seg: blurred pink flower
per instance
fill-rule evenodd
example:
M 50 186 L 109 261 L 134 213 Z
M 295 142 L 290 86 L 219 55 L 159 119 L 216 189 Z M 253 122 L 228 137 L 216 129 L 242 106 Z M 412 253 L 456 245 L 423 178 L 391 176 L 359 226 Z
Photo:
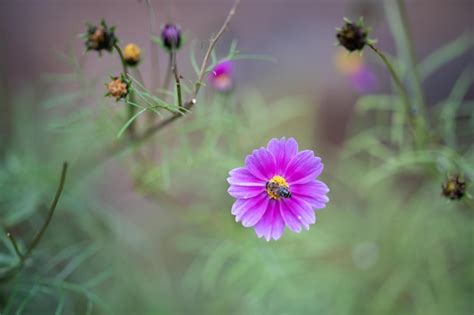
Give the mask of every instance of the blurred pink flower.
M 224 60 L 215 65 L 211 72 L 208 74 L 208 79 L 214 89 L 220 92 L 227 92 L 232 90 L 234 84 L 233 79 L 233 65 L 232 61 L 228 60 Z

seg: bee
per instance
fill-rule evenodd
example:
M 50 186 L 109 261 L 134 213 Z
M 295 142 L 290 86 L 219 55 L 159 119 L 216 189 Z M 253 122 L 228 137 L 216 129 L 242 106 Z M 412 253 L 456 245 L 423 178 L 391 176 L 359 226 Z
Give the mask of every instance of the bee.
M 269 182 L 266 183 L 266 189 L 273 194 L 282 198 L 291 198 L 291 193 L 288 189 L 287 187 L 279 185 L 278 183 L 269 181 Z

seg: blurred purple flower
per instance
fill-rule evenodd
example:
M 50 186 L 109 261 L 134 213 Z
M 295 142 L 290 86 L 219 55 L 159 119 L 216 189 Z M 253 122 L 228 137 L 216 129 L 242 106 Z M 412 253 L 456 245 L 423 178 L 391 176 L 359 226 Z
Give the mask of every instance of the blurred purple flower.
M 377 87 L 377 79 L 375 74 L 370 69 L 367 65 L 362 65 L 358 70 L 348 76 L 354 89 L 360 93 L 366 93 L 374 91 Z
M 326 194 L 330 191 L 326 184 L 315 179 L 323 172 L 323 164 L 320 158 L 315 156 L 313 151 L 309 150 L 298 152 L 298 143 L 292 138 L 279 140 L 274 138 L 270 140 L 266 148 L 261 147 L 246 158 L 244 167 L 236 168 L 230 171 L 227 181 L 230 185 L 228 191 L 231 196 L 237 199 L 233 205 L 231 211 L 237 222 L 241 221 L 244 227 L 253 227 L 258 237 L 264 237 L 267 241 L 280 238 L 284 232 L 285 224 L 291 230 L 298 233 L 304 228 L 308 230 L 310 225 L 316 223 L 315 209 L 324 208 L 329 199 Z
M 214 89 L 220 92 L 226 92 L 230 91 L 233 87 L 233 62 L 229 60 L 225 60 L 218 63 L 212 70 L 208 75 L 208 79 Z

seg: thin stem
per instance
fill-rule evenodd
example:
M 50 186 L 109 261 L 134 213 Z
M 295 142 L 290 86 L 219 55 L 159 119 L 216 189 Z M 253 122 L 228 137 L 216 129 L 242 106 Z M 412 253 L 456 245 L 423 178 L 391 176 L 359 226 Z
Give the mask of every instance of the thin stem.
M 118 54 L 120 58 L 122 64 L 124 76 L 129 80 L 129 73 L 127 64 L 124 58 L 123 53 L 121 49 L 116 42 L 115 44 L 114 42 L 114 47 Z M 128 121 L 133 117 L 135 116 L 135 107 L 129 104 L 128 107 L 128 114 L 127 121 Z M 134 122 L 132 121 L 127 129 L 129 135 L 133 137 L 135 133 Z M 134 101 L 133 91 L 129 96 L 131 102 L 135 102 Z
M 16 241 L 12 234 L 11 233 L 7 233 L 7 236 L 11 242 L 15 252 L 19 259 L 22 260 L 23 258 L 23 256 L 20 251 Z
M 158 88 L 159 82 L 158 84 L 159 76 L 158 77 L 159 70 L 159 47 L 154 44 L 152 40 L 150 40 L 152 56 L 151 61 L 151 90 Z M 153 7 L 150 0 L 144 0 L 148 10 L 149 18 L 150 34 L 154 35 L 157 28 L 155 12 L 154 13 Z
M 41 240 L 51 221 L 58 204 L 61 195 L 63 190 L 66 178 L 68 163 L 64 161 L 58 187 L 56 193 L 52 202 L 49 209 L 48 215 L 43 225 L 29 245 L 25 254 L 21 254 L 21 253 L 15 239 L 11 233 L 7 233 L 7 236 L 11 241 L 15 251 L 20 260 L 17 264 L 9 269 L 2 275 L 0 275 L 0 281 L 6 281 L 10 279 L 16 275 L 20 271 L 24 265 L 25 261 L 30 257 L 34 250 L 38 245 Z
M 119 47 L 117 43 L 114 43 L 114 47 L 118 54 L 120 58 L 122 65 L 124 74 L 125 74 L 128 79 L 128 67 L 123 55 L 121 48 Z
M 198 79 L 195 85 L 194 92 L 194 98 L 196 97 L 202 84 L 204 77 L 206 68 L 209 60 L 217 42 L 220 38 L 228 26 L 232 18 L 235 14 L 236 9 L 240 1 L 241 0 L 236 0 L 233 5 L 224 23 L 215 36 L 211 38 L 209 46 L 201 65 L 200 72 L 198 76 Z
M 403 32 L 405 36 L 404 36 L 409 57 L 410 65 L 413 75 L 414 87 L 415 95 L 417 99 L 417 108 L 424 117 L 425 114 L 425 99 L 422 87 L 421 80 L 417 64 L 417 60 L 415 51 L 414 42 L 411 33 L 409 21 L 405 4 L 403 0 L 397 0 L 397 5 L 401 22 Z
M 64 161 L 63 165 L 59 185 L 49 210 L 48 215 L 42 227 L 30 244 L 26 252 L 22 257 L 22 261 L 25 261 L 32 253 L 39 243 L 51 221 L 56 208 L 63 190 L 66 177 L 67 173 L 68 163 Z
M 406 114 L 410 116 L 411 111 L 412 107 L 409 100 L 406 90 L 394 68 L 390 62 L 384 54 L 372 44 L 368 43 L 367 45 L 380 57 L 388 69 L 398 89 L 403 102 L 405 106 L 405 108 Z
M 173 57 L 172 53 L 169 53 L 169 58 L 168 65 L 164 80 L 162 88 L 163 91 L 168 90 L 169 85 L 170 85 L 172 73 L 173 73 Z
M 171 52 L 172 66 L 172 70 L 174 75 L 177 93 L 178 103 L 179 108 L 183 107 L 182 106 L 182 99 L 181 84 L 178 72 L 177 65 L 177 61 L 176 50 L 173 48 Z

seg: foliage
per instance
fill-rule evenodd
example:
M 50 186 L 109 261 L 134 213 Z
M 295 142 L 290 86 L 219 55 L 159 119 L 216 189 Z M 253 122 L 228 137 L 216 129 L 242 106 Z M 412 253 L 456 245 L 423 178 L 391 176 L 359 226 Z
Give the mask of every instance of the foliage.
M 29 107 L 38 96 L 31 92 L 22 93 L 16 100 L 14 121 L 17 126 L 9 148 L 0 163 L 0 273 L 14 265 L 18 258 L 5 232 L 13 232 L 22 251 L 43 220 L 57 181 L 56 170 L 63 159 L 70 161 L 72 172 L 54 218 L 37 250 L 16 277 L 0 280 L 0 314 L 9 314 L 390 314 L 468 314 L 473 309 L 472 296 L 474 277 L 472 242 L 473 234 L 473 208 L 470 193 L 461 201 L 448 201 L 441 196 L 441 184 L 449 174 L 461 173 L 468 181 L 474 180 L 474 148 L 471 141 L 474 129 L 473 101 L 464 99 L 474 76 L 469 66 L 452 85 L 452 91 L 441 103 L 426 107 L 428 143 L 418 147 L 399 94 L 364 95 L 355 103 L 357 123 L 340 151 L 330 154 L 332 148 L 309 135 L 319 114 L 304 97 L 292 97 L 270 102 L 255 89 L 228 94 L 214 93 L 208 87 L 191 110 L 176 106 L 175 89 L 152 90 L 136 76 L 130 74 L 135 100 L 113 104 L 97 88 L 106 76 L 96 79 L 83 72 L 80 59 L 66 53 L 63 57 L 71 66 L 71 74 L 49 74 L 41 84 L 50 88 L 50 95 L 41 102 L 43 115 L 33 116 L 21 111 Z M 255 237 L 254 232 L 234 223 L 230 212 L 231 202 L 225 180 L 228 170 L 241 164 L 242 158 L 256 147 L 264 145 L 270 137 L 295 136 L 304 147 L 318 151 L 325 163 L 325 180 L 331 188 L 329 208 L 317 212 L 319 222 L 308 232 L 296 234 L 286 232 L 280 241 L 267 243 Z M 133 121 L 141 132 L 149 127 L 149 113 L 154 124 L 179 114 L 180 119 L 147 140 L 130 146 L 115 162 L 86 169 L 76 167 L 83 159 L 100 154 L 114 141 L 130 141 L 127 131 Z M 468 37 L 464 35 L 423 60 L 418 67 L 423 79 L 473 47 Z M 262 56 L 240 54 L 234 41 L 228 53 L 220 58 L 213 52 L 206 73 L 221 59 L 270 59 Z M 126 182 L 126 195 L 136 201 L 122 205 L 109 202 L 123 193 L 118 182 Z M 193 87 L 201 82 L 183 82 L 184 95 L 193 96 Z M 127 104 L 140 109 L 131 117 L 125 116 Z M 200 70 L 192 48 L 191 63 L 198 77 Z M 394 65 L 407 64 L 401 58 L 392 60 Z M 400 73 L 414 69 L 396 66 Z

